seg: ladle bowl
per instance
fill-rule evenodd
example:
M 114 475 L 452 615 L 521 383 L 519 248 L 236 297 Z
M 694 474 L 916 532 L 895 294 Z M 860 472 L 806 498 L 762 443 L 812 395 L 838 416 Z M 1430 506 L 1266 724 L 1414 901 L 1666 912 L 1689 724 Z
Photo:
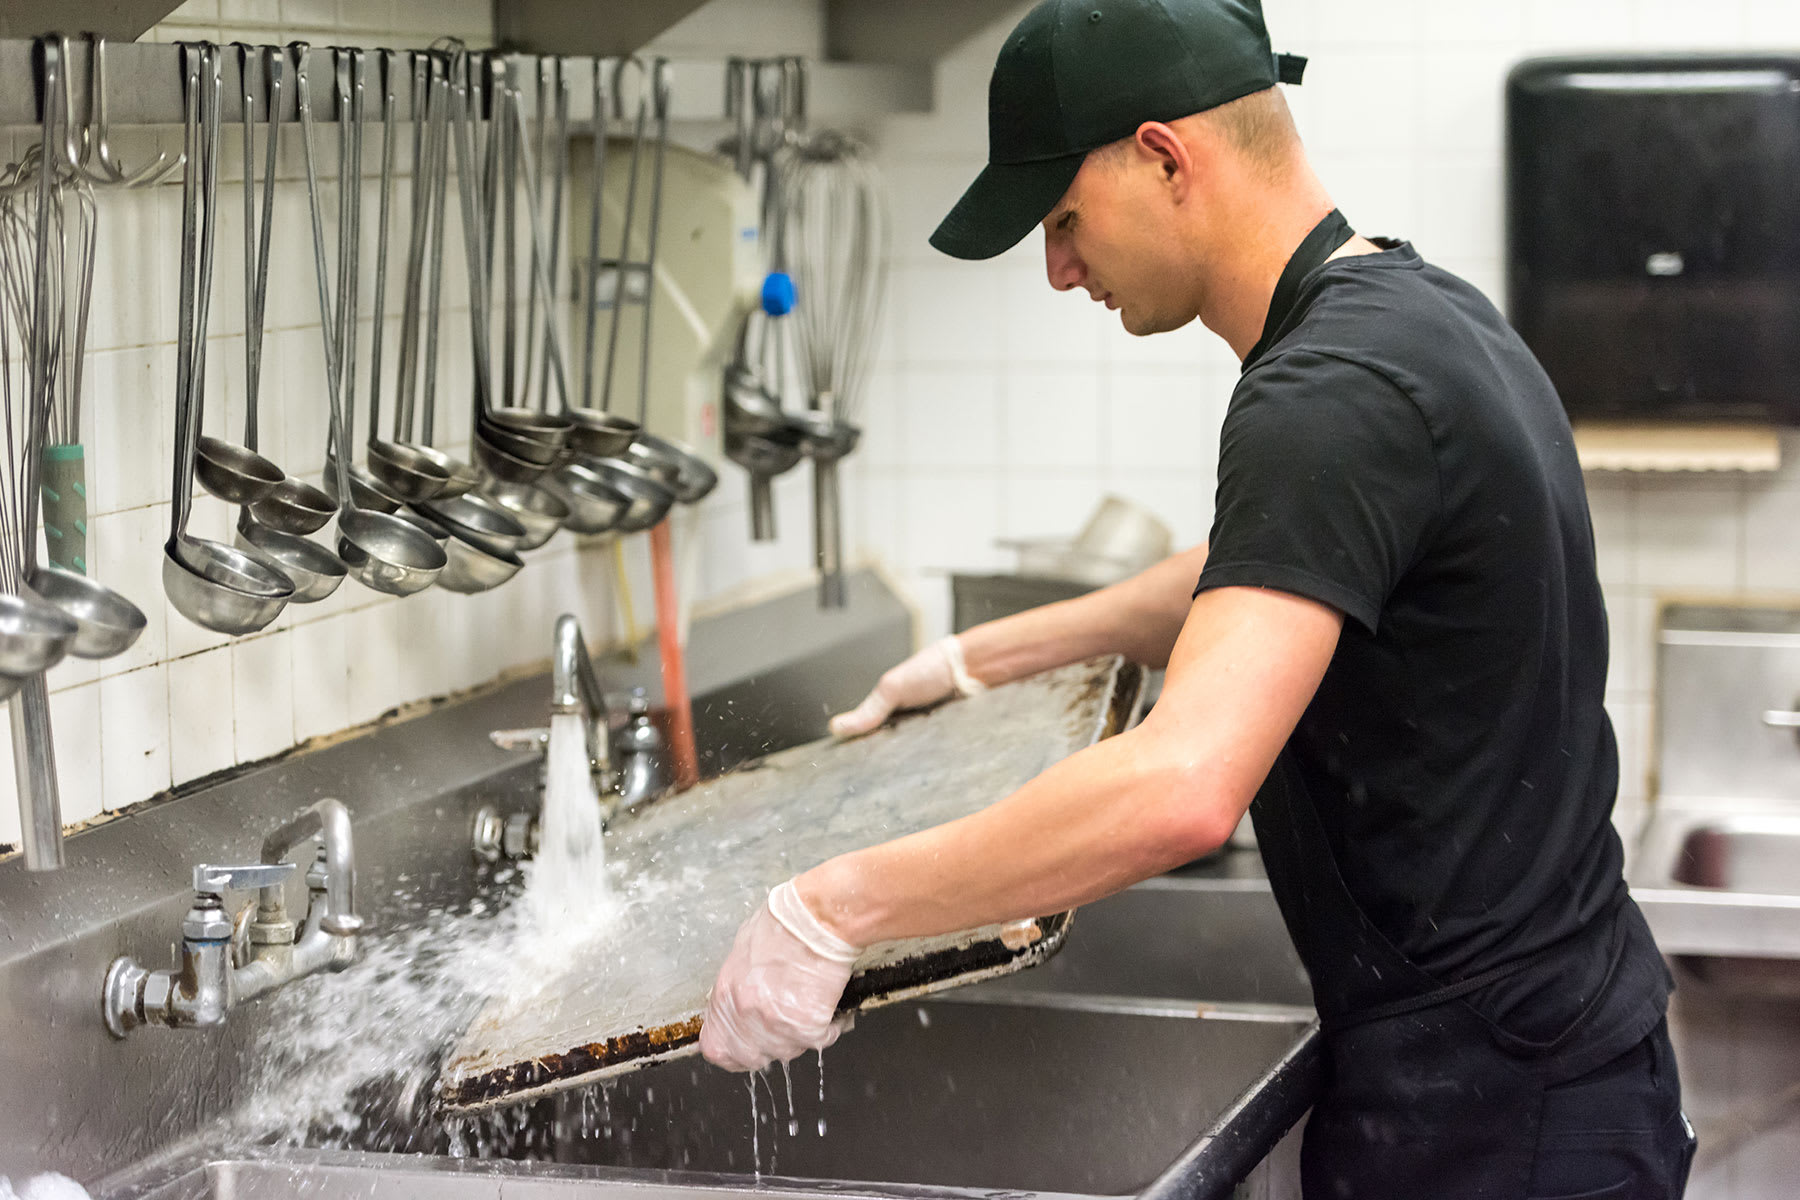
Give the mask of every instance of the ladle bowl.
M 368 588 L 388 595 L 407 596 L 427 588 L 435 581 L 447 563 L 446 551 L 424 530 L 397 515 L 347 507 L 339 513 L 337 524 L 337 552 L 352 577 Z
M 552 444 L 559 449 L 564 445 L 573 426 L 573 421 L 566 416 L 526 407 L 499 407 L 481 409 L 478 419 L 486 424 L 528 435 L 547 444 Z
M 787 473 L 803 459 L 804 453 L 797 441 L 778 440 L 772 436 L 757 434 L 727 436 L 726 451 L 728 457 L 754 476 L 772 477 Z
M 336 513 L 337 506 L 328 492 L 296 477 L 287 476 L 267 496 L 249 506 L 256 521 L 264 527 L 295 536 L 310 534 L 324 527 Z
M 540 486 L 493 481 L 484 490 L 486 496 L 508 512 L 526 531 L 516 547 L 520 550 L 533 550 L 545 544 L 570 516 L 569 506 L 556 494 Z
M 367 445 L 367 470 L 389 496 L 406 504 L 438 496 L 451 481 L 451 473 L 430 456 L 407 444 L 374 438 Z
M 252 504 L 269 496 L 287 478 L 281 468 L 263 456 L 240 445 L 212 437 L 203 436 L 198 439 L 195 466 L 195 474 L 204 488 L 218 498 L 235 505 Z
M 411 508 L 402 508 L 395 515 L 422 530 L 440 546 L 445 546 L 451 536 L 450 530 L 440 523 Z
M 434 463 L 446 473 L 448 481 L 434 498 L 447 499 L 462 495 L 480 485 L 482 478 L 481 472 L 474 465 L 453 457 L 445 452 L 434 447 L 415 443 L 408 443 L 412 450 Z
M 590 459 L 585 463 L 602 481 L 625 497 L 628 504 L 614 526 L 622 533 L 638 532 L 650 528 L 664 517 L 675 502 L 675 492 L 640 465 L 615 458 Z
M 78 635 L 77 622 L 62 611 L 39 600 L 12 594 L 0 594 L 0 674 L 8 678 L 10 685 L 5 694 L 10 695 L 24 679 L 50 668 L 63 659 Z
M 428 501 L 416 506 L 427 516 L 448 528 L 454 538 L 472 540 L 491 550 L 516 551 L 526 536 L 525 527 L 507 510 L 477 492 L 446 501 Z
M 605 478 L 584 460 L 577 459 L 559 467 L 543 479 L 540 486 L 554 494 L 564 502 L 570 513 L 563 521 L 564 527 L 578 534 L 599 534 L 614 529 L 629 504 L 629 497 L 607 482 Z
M 527 484 L 535 482 L 551 469 L 551 461 L 539 462 L 523 459 L 508 453 L 489 442 L 478 433 L 473 444 L 476 459 L 482 469 L 491 477 L 512 483 Z
M 578 453 L 594 457 L 618 456 L 624 453 L 641 430 L 637 422 L 611 413 L 593 409 L 568 409 L 564 414 L 572 424 L 567 445 Z
M 437 581 L 442 588 L 461 594 L 473 594 L 489 590 L 508 581 L 521 570 L 525 563 L 515 550 L 506 550 L 489 545 L 483 545 L 454 535 L 447 545 L 448 564 Z
M 484 420 L 478 420 L 476 428 L 476 440 L 478 444 L 488 444 L 522 460 L 546 465 L 554 461 L 563 449 L 563 444 L 547 441 L 530 433 L 506 426 L 492 424 Z
M 28 591 L 70 618 L 76 625 L 77 631 L 66 652 L 85 659 L 106 659 L 121 653 L 132 645 L 146 628 L 147 618 L 141 609 L 121 594 L 89 577 L 57 567 L 38 566 L 27 580 Z
M 696 503 L 710 493 L 718 483 L 717 473 L 694 450 L 669 439 L 640 430 L 628 447 L 627 459 L 660 475 L 672 471 L 669 481 L 677 501 L 686 504 Z
M 381 481 L 363 466 L 352 464 L 348 467 L 350 498 L 357 508 L 383 514 L 394 514 L 400 508 L 400 501 L 388 493 Z M 323 478 L 326 492 L 333 501 L 341 504 L 343 498 L 340 494 L 335 458 L 328 456 Z
M 178 612 L 199 626 L 233 636 L 255 632 L 272 623 L 295 593 L 293 581 L 247 552 L 216 542 L 201 540 L 184 535 L 166 544 L 162 575 L 165 593 Z
M 294 584 L 293 603 L 311 603 L 320 601 L 332 595 L 347 576 L 346 566 L 325 547 L 308 539 L 263 526 L 252 520 L 243 520 L 237 527 L 234 540 L 241 549 L 259 553 L 272 561 Z

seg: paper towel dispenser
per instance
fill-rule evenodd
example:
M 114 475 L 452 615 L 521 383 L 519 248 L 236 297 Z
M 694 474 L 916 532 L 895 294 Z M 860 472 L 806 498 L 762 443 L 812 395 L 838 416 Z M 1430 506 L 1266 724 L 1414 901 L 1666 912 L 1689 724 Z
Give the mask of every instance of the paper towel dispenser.
M 1516 66 L 1507 80 L 1507 284 L 1511 319 L 1548 371 L 1572 417 L 1680 421 L 1745 420 L 1800 425 L 1800 55 L 1540 58 Z

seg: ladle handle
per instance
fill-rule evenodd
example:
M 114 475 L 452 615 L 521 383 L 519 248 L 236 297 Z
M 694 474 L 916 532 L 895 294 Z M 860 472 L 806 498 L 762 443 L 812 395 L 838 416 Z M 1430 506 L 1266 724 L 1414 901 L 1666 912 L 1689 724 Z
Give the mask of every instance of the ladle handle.
M 611 412 L 611 397 L 624 302 L 628 292 L 625 271 L 629 261 L 630 239 L 634 218 L 641 151 L 647 127 L 648 111 L 648 95 L 640 94 L 634 128 L 619 253 L 616 260 L 617 282 L 609 325 L 608 346 L 602 383 L 601 410 Z M 615 109 L 623 112 L 622 77 L 626 65 L 636 62 L 642 71 L 642 62 L 634 58 L 620 59 L 615 69 L 612 82 Z
M 477 409 L 485 412 L 490 407 L 491 353 L 488 337 L 486 256 L 484 226 L 475 189 L 475 160 L 472 131 L 468 115 L 466 80 L 459 79 L 452 87 L 451 117 L 456 129 L 457 171 L 465 250 L 472 289 L 471 306 L 471 330 L 476 369 Z M 490 132 L 490 138 L 498 136 L 497 132 Z
M 439 339 L 443 276 L 444 214 L 446 201 L 449 127 L 447 119 L 449 86 L 447 65 L 444 77 L 434 82 L 433 92 L 437 99 L 430 136 L 432 151 L 432 170 L 430 175 L 431 237 L 427 265 L 431 270 L 428 298 L 422 415 L 422 438 L 429 445 L 435 434 L 435 421 Z
M 525 170 L 526 205 L 532 242 L 530 261 L 534 293 L 549 315 L 553 311 L 551 293 L 545 269 L 545 256 L 541 251 L 543 244 L 539 215 L 539 197 L 532 179 L 534 169 L 522 111 L 518 105 L 512 105 L 516 133 L 519 137 L 519 153 L 524 160 Z M 568 387 L 559 331 L 554 320 L 546 320 L 545 343 L 564 408 L 567 407 Z
M 338 391 L 339 366 L 328 277 L 330 273 L 326 255 L 322 219 L 319 202 L 317 171 L 313 152 L 312 117 L 307 69 L 308 46 L 298 40 L 290 45 L 296 56 L 295 77 L 296 101 L 302 129 L 302 141 L 319 302 L 332 436 L 338 451 L 332 457 L 338 481 L 339 504 L 345 511 L 355 510 L 349 482 L 343 425 Z
M 385 321 L 385 288 L 387 272 L 390 200 L 394 154 L 396 95 L 394 81 L 397 52 L 385 49 L 382 53 L 382 115 L 383 137 L 380 172 L 372 338 L 370 357 L 369 427 L 371 444 L 378 438 L 381 395 L 383 334 Z
M 581 384 L 581 405 L 583 409 L 592 409 L 593 395 L 595 341 L 598 307 L 598 281 L 600 266 L 600 238 L 602 219 L 605 152 L 607 143 L 607 108 L 603 82 L 603 60 L 596 56 L 592 61 L 592 101 L 594 113 L 593 157 L 586 266 L 586 286 Z
M 641 319 L 641 330 L 637 420 L 641 428 L 647 424 L 652 338 L 652 315 L 656 284 L 655 273 L 660 232 L 663 182 L 668 136 L 672 68 L 666 59 L 657 58 L 653 64 L 650 83 L 657 133 L 654 151 L 645 268 L 645 294 Z
M 419 182 L 430 177 L 426 134 L 428 89 L 436 58 L 428 54 L 414 54 L 412 64 L 412 104 L 413 120 L 412 149 L 413 185 L 411 191 L 412 224 L 410 228 L 400 334 L 395 423 L 396 439 L 411 437 L 417 381 L 418 339 L 427 224 L 430 212 L 429 197 Z

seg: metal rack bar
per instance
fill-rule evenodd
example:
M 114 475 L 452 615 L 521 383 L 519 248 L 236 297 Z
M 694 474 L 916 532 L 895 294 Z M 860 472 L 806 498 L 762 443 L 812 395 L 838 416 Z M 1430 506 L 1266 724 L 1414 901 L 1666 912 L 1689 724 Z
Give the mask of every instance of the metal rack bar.
M 818 62 L 808 64 L 809 108 L 816 119 L 841 121 L 890 113 L 931 112 L 934 96 L 931 68 L 903 65 Z M 114 127 L 179 126 L 183 118 L 180 48 L 176 43 L 107 43 L 106 83 L 109 124 Z M 40 122 L 41 87 L 31 39 L 0 40 L 0 128 L 25 128 Z M 724 120 L 727 62 L 716 59 L 672 59 L 676 82 L 670 119 L 683 122 Z M 67 68 L 72 89 L 71 120 L 78 125 L 90 123 L 91 54 L 83 38 L 73 37 Z M 577 132 L 592 126 L 591 87 L 593 58 L 571 57 L 562 60 L 572 95 L 571 122 Z M 241 85 L 236 55 L 224 55 L 222 120 L 233 123 L 242 121 Z M 337 98 L 325 88 L 313 100 L 315 122 L 337 121 Z M 539 55 L 505 54 L 516 81 L 531 79 Z M 308 51 L 309 72 L 329 71 L 331 48 L 314 44 Z M 412 96 L 408 89 L 396 96 L 398 121 L 412 120 Z M 292 90 L 281 99 L 280 120 L 297 121 Z M 266 93 L 258 87 L 255 121 L 267 120 Z M 522 98 L 527 116 L 532 115 L 533 89 L 524 87 Z M 415 51 L 402 51 L 408 71 Z M 373 111 L 364 119 L 379 120 Z

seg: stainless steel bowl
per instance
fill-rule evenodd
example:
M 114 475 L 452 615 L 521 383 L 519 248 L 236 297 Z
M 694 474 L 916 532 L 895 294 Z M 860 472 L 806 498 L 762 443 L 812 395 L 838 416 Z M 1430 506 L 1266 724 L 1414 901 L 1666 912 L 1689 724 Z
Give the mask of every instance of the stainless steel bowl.
M 238 444 L 203 435 L 198 440 L 194 471 L 201 484 L 209 493 L 232 504 L 251 504 L 266 497 L 287 478 L 281 468 L 266 458 Z
M 223 544 L 184 536 L 166 545 L 162 574 L 165 593 L 179 613 L 202 627 L 237 637 L 265 628 L 278 616 L 294 593 L 294 584 L 284 575 L 248 553 Z
M 540 486 L 512 483 L 495 480 L 483 490 L 486 496 L 508 512 L 526 531 L 516 547 L 520 550 L 537 549 L 548 541 L 570 515 L 570 508 L 559 496 Z
M 559 497 L 569 509 L 569 515 L 563 522 L 565 528 L 579 534 L 599 534 L 614 529 L 629 504 L 629 498 L 611 484 L 584 460 L 579 458 L 561 466 L 543 478 L 541 486 Z
M 568 446 L 580 454 L 598 457 L 622 455 L 641 430 L 637 422 L 611 413 L 592 409 L 570 409 L 563 414 L 573 423 L 568 438 Z
M 66 652 L 85 659 L 106 659 L 123 652 L 135 642 L 147 625 L 146 615 L 133 602 L 114 590 L 87 576 L 56 567 L 38 566 L 27 581 L 28 590 L 75 622 L 77 632 Z
M 518 458 L 501 450 L 478 434 L 473 442 L 473 450 L 480 467 L 491 477 L 514 483 L 533 483 L 550 470 L 552 464 L 547 462 L 542 463 Z
M 378 439 L 368 445 L 366 453 L 368 469 L 389 496 L 408 503 L 439 495 L 450 482 L 452 473 L 432 457 L 407 444 Z
M 484 546 L 454 535 L 447 545 L 448 564 L 437 580 L 440 587 L 462 594 L 472 594 L 489 590 L 508 581 L 522 569 L 524 562 L 515 551 L 507 551 L 491 546 Z
M 554 461 L 563 449 L 563 443 L 544 439 L 527 432 L 478 420 L 474 437 L 477 444 L 488 444 L 510 455 L 528 462 L 548 464 Z
M 677 500 L 682 503 L 695 503 L 711 492 L 718 483 L 717 473 L 692 449 L 675 441 L 646 432 L 640 432 L 632 441 L 627 452 L 628 459 L 660 475 L 667 473 Z
M 626 498 L 626 507 L 614 526 L 621 532 L 636 532 L 650 528 L 664 517 L 675 502 L 675 494 L 672 489 L 641 466 L 616 458 L 588 459 L 585 464 L 604 482 Z
M 337 526 L 337 553 L 355 580 L 374 591 L 400 596 L 411 595 L 433 584 L 447 563 L 446 552 L 428 533 L 397 515 L 348 508 L 339 514 Z
M 0 594 L 0 674 L 15 680 L 22 680 L 52 667 L 65 656 L 78 634 L 77 622 L 57 608 L 38 600 L 11 594 Z M 10 690 L 18 690 L 15 682 Z
M 504 508 L 477 492 L 447 501 L 427 501 L 415 507 L 450 530 L 453 539 L 473 540 L 492 551 L 516 552 L 526 535 L 525 527 Z
M 323 546 L 306 538 L 284 533 L 249 521 L 238 524 L 234 539 L 239 548 L 260 553 L 270 560 L 294 585 L 293 603 L 311 603 L 323 600 L 333 594 L 348 574 L 345 564 Z
M 250 505 L 253 517 L 265 527 L 296 536 L 310 534 L 324 527 L 336 513 L 337 505 L 328 492 L 293 476 L 287 476 L 268 495 Z

